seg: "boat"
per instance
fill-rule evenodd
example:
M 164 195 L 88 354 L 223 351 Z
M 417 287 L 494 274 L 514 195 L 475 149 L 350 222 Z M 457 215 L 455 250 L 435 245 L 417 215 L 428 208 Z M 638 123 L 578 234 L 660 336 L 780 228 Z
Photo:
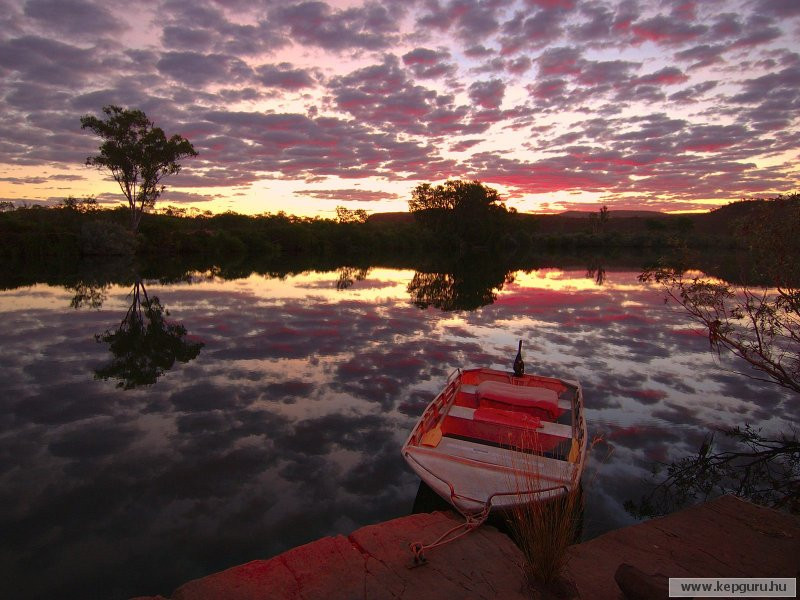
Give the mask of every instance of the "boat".
M 519 351 L 513 372 L 487 368 L 456 369 L 448 378 L 443 390 L 426 407 L 402 448 L 402 455 L 410 466 L 429 487 L 465 516 L 488 514 L 489 510 L 505 511 L 521 504 L 558 498 L 579 487 L 585 460 L 587 439 L 582 390 L 578 382 L 524 373 Z

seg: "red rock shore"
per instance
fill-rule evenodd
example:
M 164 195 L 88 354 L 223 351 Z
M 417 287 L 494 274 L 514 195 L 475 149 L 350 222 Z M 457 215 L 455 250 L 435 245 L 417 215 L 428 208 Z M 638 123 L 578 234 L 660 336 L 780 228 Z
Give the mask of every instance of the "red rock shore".
M 264 560 L 257 560 L 186 583 L 173 592 L 170 600 L 243 600 L 432 599 L 527 599 L 538 596 L 526 586 L 520 567 L 523 556 L 507 536 L 486 525 L 452 543 L 427 552 L 428 564 L 411 569 L 410 541 L 430 542 L 459 521 L 455 515 L 438 512 L 409 516 L 362 528 L 348 536 L 327 537 Z M 622 597 L 617 580 L 634 587 L 626 591 L 633 598 L 636 586 L 643 586 L 649 595 L 669 577 L 797 577 L 800 572 L 800 519 L 728 496 L 663 517 L 611 532 L 570 548 L 570 557 L 565 576 L 581 599 L 618 599 Z M 627 564 L 626 578 L 619 578 L 618 570 L 621 564 Z M 161 596 L 143 596 L 133 600 L 168 600 Z M 641 578 L 630 583 L 630 573 L 638 574 Z

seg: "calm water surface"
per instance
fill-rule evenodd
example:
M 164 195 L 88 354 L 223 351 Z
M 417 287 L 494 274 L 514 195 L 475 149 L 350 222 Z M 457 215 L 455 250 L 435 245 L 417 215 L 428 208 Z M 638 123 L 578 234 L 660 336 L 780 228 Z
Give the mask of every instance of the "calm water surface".
M 528 371 L 577 379 L 584 385 L 590 437 L 603 436 L 592 451 L 584 480 L 587 496 L 584 538 L 633 522 L 621 504 L 640 495 L 652 464 L 695 452 L 710 428 L 756 422 L 767 431 L 785 430 L 798 416 L 785 393 L 729 372 L 738 366 L 712 356 L 706 340 L 678 309 L 664 305 L 661 291 L 637 283 L 637 272 L 609 272 L 601 286 L 584 271 L 542 270 L 515 273 L 488 305 L 467 312 L 416 307 L 411 298 L 440 297 L 439 306 L 459 306 L 448 278 L 429 278 L 421 296 L 414 271 L 375 269 L 360 273 L 311 272 L 279 279 L 259 276 L 227 281 L 203 273 L 178 286 L 144 282 L 193 339 L 204 344 L 198 356 L 165 372 L 154 384 L 121 390 L 116 379 L 96 379 L 93 373 L 111 361 L 108 343 L 97 342 L 94 335 L 118 327 L 130 305 L 131 286 L 108 287 L 100 309 L 69 307 L 75 291 L 44 285 L 0 291 L 0 569 L 8 598 L 125 598 L 140 594 L 169 594 L 180 582 L 253 559 L 264 558 L 322 536 L 348 532 L 363 525 L 410 514 L 419 483 L 398 452 L 415 419 L 455 367 L 488 365 L 509 368 L 521 338 Z

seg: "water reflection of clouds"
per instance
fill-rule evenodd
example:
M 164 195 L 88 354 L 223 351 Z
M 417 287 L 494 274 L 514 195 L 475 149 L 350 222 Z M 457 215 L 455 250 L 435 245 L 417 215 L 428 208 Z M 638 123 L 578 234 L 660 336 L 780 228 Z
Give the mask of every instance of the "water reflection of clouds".
M 0 528 L 11 533 L 0 544 L 5 580 L 15 574 L 29 596 L 44 595 L 44 578 L 83 585 L 115 581 L 122 597 L 147 592 L 168 593 L 173 584 L 231 564 L 269 555 L 312 539 L 403 514 L 410 509 L 418 481 L 399 457 L 399 447 L 418 414 L 454 367 L 509 363 L 518 339 L 524 339 L 527 370 L 576 378 L 584 384 L 590 432 L 606 436 L 590 458 L 586 532 L 594 533 L 632 521 L 620 504 L 636 496 L 651 463 L 696 450 L 708 428 L 768 418 L 778 428 L 794 421 L 796 410 L 779 390 L 724 372 L 732 366 L 709 355 L 707 343 L 678 311 L 665 309 L 659 291 L 638 285 L 634 273 L 610 273 L 601 288 L 580 274 L 554 270 L 517 274 L 492 304 L 468 313 L 414 308 L 405 290 L 414 273 L 376 270 L 344 292 L 335 289 L 336 275 L 307 273 L 280 280 L 257 278 L 166 286 L 155 291 L 177 320 L 206 345 L 197 359 L 167 372 L 154 386 L 123 392 L 91 378 L 91 369 L 106 357 L 91 335 L 117 323 L 126 301 L 124 288 L 111 288 L 108 304 L 98 311 L 68 311 L 68 293 L 39 286 L 35 291 L 38 310 L 8 310 L 0 323 L 0 359 L 4 367 L 0 390 L 0 420 L 6 433 L 0 442 Z M 23 306 L 23 292 L 0 292 L 7 302 L 0 306 Z M 86 564 L 78 568 L 70 556 L 80 549 Z M 180 573 L 173 569 L 175 555 L 183 557 Z M 357 296 L 361 285 L 375 296 Z
M 533 370 L 555 374 L 571 373 L 584 384 L 590 431 L 605 435 L 614 452 L 603 464 L 597 465 L 589 496 L 589 532 L 631 521 L 618 506 L 623 499 L 637 497 L 637 486 L 655 461 L 663 461 L 696 451 L 708 430 L 758 421 L 775 431 L 786 429 L 796 415 L 796 407 L 790 407 L 786 393 L 771 385 L 744 380 L 742 376 L 724 371 L 744 368 L 725 357 L 715 358 L 709 351 L 707 338 L 700 336 L 680 311 L 664 306 L 661 291 L 635 283 L 635 273 L 610 273 L 605 286 L 586 285 L 564 272 L 550 272 L 519 277 L 499 295 L 497 302 L 465 317 L 474 332 L 499 327 L 528 341 L 526 360 Z M 572 290 L 580 290 L 578 299 L 571 299 Z M 513 340 L 504 337 L 504 344 L 511 348 Z

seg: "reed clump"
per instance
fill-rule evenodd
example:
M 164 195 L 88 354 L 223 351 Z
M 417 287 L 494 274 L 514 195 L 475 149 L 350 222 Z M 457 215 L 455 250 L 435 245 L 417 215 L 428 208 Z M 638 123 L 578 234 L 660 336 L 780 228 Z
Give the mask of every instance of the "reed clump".
M 525 559 L 523 570 L 528 584 L 542 584 L 550 586 L 559 580 L 567 563 L 567 547 L 577 541 L 581 526 L 581 517 L 583 505 L 580 487 L 570 490 L 560 497 L 546 501 L 525 503 L 512 508 L 509 515 L 509 526 Z
M 524 558 L 522 567 L 527 583 L 543 597 L 561 597 L 573 595 L 569 584 L 563 580 L 562 575 L 568 559 L 567 548 L 577 542 L 581 531 L 583 510 L 583 497 L 580 482 L 574 481 L 564 485 L 555 497 L 548 497 L 546 492 L 541 495 L 529 494 L 532 501 L 510 507 L 506 515 L 508 527 Z M 546 468 L 539 460 L 541 453 L 528 451 L 520 465 L 514 465 L 514 487 L 521 494 L 530 491 L 559 485 L 547 476 Z M 535 442 L 527 447 L 537 447 Z

